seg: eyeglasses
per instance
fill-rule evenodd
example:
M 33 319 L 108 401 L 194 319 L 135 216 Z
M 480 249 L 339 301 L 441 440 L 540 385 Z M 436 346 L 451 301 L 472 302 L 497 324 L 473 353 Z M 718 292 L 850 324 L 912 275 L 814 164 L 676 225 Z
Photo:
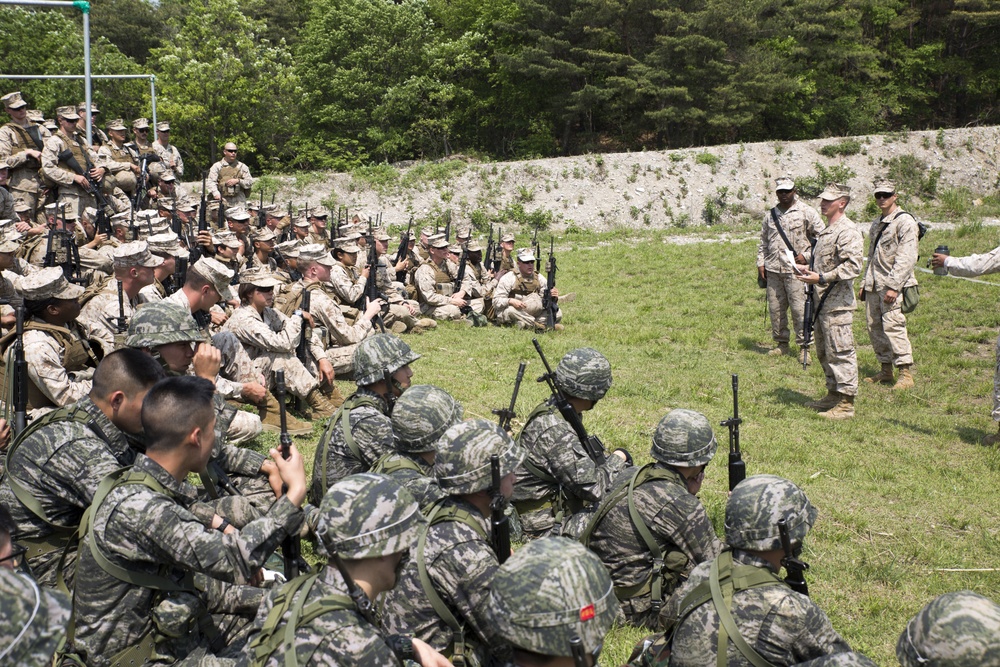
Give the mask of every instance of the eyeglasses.
M 238 152 L 235 150 L 224 149 L 224 153 L 228 153 L 235 154 Z
M 793 190 L 791 189 L 779 189 L 781 190 L 776 190 L 776 194 L 781 195 L 787 195 L 793 192 Z
M 24 561 L 24 556 L 28 549 L 23 545 L 12 543 L 11 547 L 12 553 L 6 557 L 0 558 L 0 564 L 10 560 L 13 569 L 19 569 Z
M 148 133 L 148 129 L 142 128 L 136 128 L 134 131 L 137 133 L 141 133 L 145 134 Z
M 878 193 L 875 193 L 874 197 L 877 199 L 887 199 L 892 197 L 896 193 L 887 193 L 882 192 Z

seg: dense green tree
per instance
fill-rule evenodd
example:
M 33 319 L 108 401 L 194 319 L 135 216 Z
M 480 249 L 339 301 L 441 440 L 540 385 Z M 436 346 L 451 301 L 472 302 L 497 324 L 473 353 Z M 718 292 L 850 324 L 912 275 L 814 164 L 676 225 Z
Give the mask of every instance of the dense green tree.
M 150 50 L 159 46 L 167 33 L 166 27 L 158 13 L 158 7 L 147 0 L 93 0 L 91 12 L 91 26 L 92 36 L 105 38 L 116 46 L 120 51 L 140 64 L 144 64 L 148 58 Z
M 169 42 L 151 52 L 151 60 L 158 73 L 158 100 L 161 116 L 171 122 L 178 145 L 185 147 L 197 167 L 206 169 L 215 158 L 221 144 L 228 140 L 240 144 L 243 160 L 257 168 L 273 168 L 272 159 L 291 161 L 287 148 L 296 131 L 296 78 L 288 49 L 258 38 L 264 26 L 242 14 L 238 0 L 206 0 L 191 3 L 181 23 L 173 19 L 171 26 L 176 34 Z

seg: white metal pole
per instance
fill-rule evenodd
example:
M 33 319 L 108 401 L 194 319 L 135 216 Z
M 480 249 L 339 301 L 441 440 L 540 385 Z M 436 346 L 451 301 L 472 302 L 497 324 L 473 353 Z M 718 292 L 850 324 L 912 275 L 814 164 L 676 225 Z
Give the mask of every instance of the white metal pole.
M 84 47 L 84 70 L 85 84 L 86 126 L 87 146 L 88 150 L 92 144 L 92 86 L 91 69 L 90 46 L 90 3 L 86 0 L 79 0 L 73 4 L 78 7 L 82 13 L 83 17 Z
M 152 115 L 152 120 L 154 128 L 155 129 L 157 121 L 157 105 L 156 98 L 155 75 L 149 75 L 150 82 Z

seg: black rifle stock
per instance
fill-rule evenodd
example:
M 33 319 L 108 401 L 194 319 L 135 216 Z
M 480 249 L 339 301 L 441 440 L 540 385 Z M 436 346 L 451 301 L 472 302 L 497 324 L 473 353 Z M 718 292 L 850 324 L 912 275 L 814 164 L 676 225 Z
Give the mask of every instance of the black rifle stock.
M 786 520 L 782 518 L 777 521 L 782 548 L 784 553 L 781 563 L 786 571 L 785 583 L 793 590 L 808 597 L 808 585 L 804 577 L 804 571 L 809 569 L 809 565 L 798 558 L 792 547 Z
M 732 374 L 733 416 L 719 424 L 729 428 L 729 455 L 728 468 L 729 478 L 728 482 L 730 492 L 738 484 L 745 479 L 746 473 L 745 463 L 742 458 L 739 428 L 743 420 L 739 417 L 738 406 L 738 375 Z
M 802 361 L 803 370 L 807 370 L 809 361 L 808 349 L 812 342 L 814 321 L 815 319 L 815 287 L 810 284 L 806 284 L 805 288 L 806 294 L 803 317 L 803 343 L 801 347 Z M 812 244 L 813 251 L 810 256 L 809 269 L 814 270 L 815 252 L 815 240 Z
M 451 209 L 448 209 L 445 213 L 445 227 L 444 232 L 445 236 L 445 240 L 450 243 L 451 238 L 451 226 L 452 220 Z
M 119 315 L 116 319 L 117 331 L 120 334 L 127 332 L 127 323 L 124 314 L 124 299 L 123 284 L 121 280 L 117 280 L 117 291 Z
M 186 280 L 186 275 L 188 267 L 189 258 L 181 257 L 175 257 L 175 267 L 170 284 L 167 288 L 168 295 L 175 293 L 181 288 Z
M 12 438 L 17 436 L 25 429 L 27 420 L 28 384 L 29 380 L 23 346 L 24 320 L 24 307 L 20 305 L 15 308 L 16 322 L 15 328 L 16 336 L 13 347 L 13 358 L 14 358 L 12 399 L 14 408 L 14 418 L 12 428 Z
M 540 271 L 541 265 L 540 246 L 537 239 L 538 227 L 536 226 L 533 231 L 531 242 L 532 251 L 535 257 L 535 270 L 536 274 Z
M 493 256 L 494 248 L 494 228 L 492 222 L 490 225 L 488 240 L 484 256 L 484 265 L 486 268 L 490 268 Z
M 546 372 L 537 381 L 547 383 L 555 406 L 577 435 L 592 461 L 600 466 L 607 462 L 603 444 L 597 436 L 588 434 L 579 415 L 557 385 L 554 371 L 550 367 L 537 339 L 533 337 L 532 342 L 542 362 Z
M 547 278 L 546 287 L 543 293 L 543 309 L 546 319 L 546 329 L 551 330 L 555 329 L 558 309 L 557 300 L 552 294 L 552 290 L 556 284 L 557 267 L 554 252 L 553 240 L 550 236 L 550 249 L 546 269 L 547 273 L 546 278 Z
M 383 397 L 386 402 L 388 408 L 388 412 L 391 416 L 396 400 L 396 396 L 393 391 L 393 386 L 395 382 L 387 367 L 383 367 L 382 375 L 386 390 L 386 392 Z
M 455 294 L 462 290 L 462 286 L 464 282 L 468 259 L 468 251 L 466 247 L 463 247 L 457 272 L 453 284 L 453 290 Z M 464 315 L 468 315 L 472 310 L 471 306 L 467 303 L 466 305 L 460 307 L 460 312 Z
M 377 628 L 379 624 L 375 615 L 373 603 L 364 591 L 356 582 L 347 569 L 343 561 L 337 553 L 330 554 L 330 560 L 337 569 L 343 579 L 349 595 L 361 616 L 373 626 Z
M 519 365 L 510 402 L 507 408 L 492 409 L 492 413 L 500 418 L 498 422 L 501 428 L 505 431 L 510 432 L 512 420 L 516 416 L 515 409 L 516 402 L 527 364 L 522 361 Z
M 494 454 L 490 456 L 491 474 L 491 484 L 489 490 L 491 514 L 491 543 L 498 560 L 501 565 L 508 559 L 511 554 L 510 527 L 509 517 L 505 513 L 507 501 L 502 492 L 501 487 L 502 480 L 499 455 Z
M 408 250 L 413 220 L 411 215 L 405 233 L 401 235 L 400 242 L 396 255 L 393 262 L 393 267 L 397 266 L 398 264 L 406 259 L 408 255 Z M 405 278 L 406 271 L 396 271 L 396 280 L 402 283 Z
M 307 324 L 304 319 L 302 325 L 301 337 L 296 350 L 296 354 L 298 358 L 302 363 L 306 364 L 309 346 L 309 337 L 307 329 Z M 308 289 L 304 289 L 302 293 L 302 299 L 300 305 L 300 309 L 306 313 L 310 312 L 311 302 L 311 293 Z
M 373 222 L 369 217 L 368 226 L 368 231 L 365 237 L 368 248 L 367 265 L 369 273 L 362 296 L 358 305 L 359 310 L 365 311 L 369 303 L 373 303 L 381 297 L 377 286 L 378 264 L 378 257 L 375 245 Z M 385 333 L 385 327 L 383 314 L 389 309 L 386 301 L 380 311 L 372 320 L 373 324 L 380 332 Z
M 56 254 L 54 246 L 54 237 L 56 233 L 55 227 L 50 227 L 47 238 L 46 245 L 46 251 L 43 262 L 43 267 L 52 267 L 56 265 Z
M 287 460 L 291 456 L 290 448 L 292 444 L 292 440 L 287 428 L 285 376 L 283 370 L 276 370 L 275 375 L 275 396 L 279 405 L 280 427 L 279 446 L 282 457 Z M 282 543 L 284 574 L 286 580 L 291 580 L 299 575 L 299 562 L 301 551 L 301 542 L 299 534 L 285 536 Z M 283 484 L 283 493 L 287 490 Z

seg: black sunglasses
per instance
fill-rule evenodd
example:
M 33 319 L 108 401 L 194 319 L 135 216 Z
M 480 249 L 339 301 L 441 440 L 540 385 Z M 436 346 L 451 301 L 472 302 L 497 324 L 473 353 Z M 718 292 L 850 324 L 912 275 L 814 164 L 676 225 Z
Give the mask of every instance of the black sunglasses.
M 11 544 L 12 553 L 6 557 L 0 558 L 0 564 L 6 561 L 10 561 L 14 569 L 18 569 L 24 561 L 24 556 L 28 550 L 27 546 L 15 543 Z
M 887 193 L 882 192 L 878 193 L 875 193 L 874 197 L 877 199 L 884 199 L 891 198 L 896 193 Z

